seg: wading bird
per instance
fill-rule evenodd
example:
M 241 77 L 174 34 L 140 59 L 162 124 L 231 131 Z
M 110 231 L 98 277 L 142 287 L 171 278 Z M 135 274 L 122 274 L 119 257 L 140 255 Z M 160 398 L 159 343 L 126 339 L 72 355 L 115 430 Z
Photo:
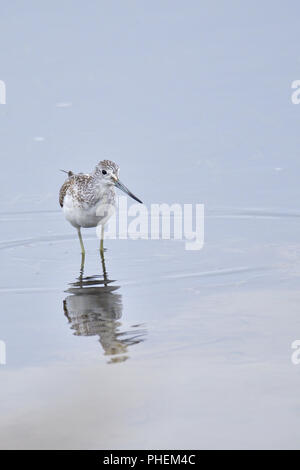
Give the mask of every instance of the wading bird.
M 103 160 L 98 163 L 94 171 L 90 174 L 74 174 L 72 171 L 66 172 L 69 176 L 60 189 L 59 198 L 59 203 L 63 210 L 65 217 L 77 230 L 80 242 L 82 255 L 84 257 L 85 251 L 81 233 L 81 227 L 86 228 L 95 227 L 101 224 L 101 231 L 100 252 L 103 253 L 104 226 L 108 219 L 112 214 L 111 209 L 115 207 L 116 201 L 115 187 L 119 188 L 135 200 L 142 204 L 142 201 L 132 194 L 125 185 L 120 182 L 119 177 L 119 166 L 110 160 Z

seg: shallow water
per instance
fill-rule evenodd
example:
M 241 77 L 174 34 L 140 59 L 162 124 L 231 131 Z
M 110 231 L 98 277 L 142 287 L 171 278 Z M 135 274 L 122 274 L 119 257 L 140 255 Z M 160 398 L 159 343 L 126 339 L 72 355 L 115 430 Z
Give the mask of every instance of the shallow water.
M 300 246 L 295 235 L 299 229 L 299 214 L 242 209 L 216 210 L 206 213 L 206 242 L 203 250 L 196 252 L 185 251 L 183 241 L 106 241 L 105 259 L 101 259 L 97 250 L 98 241 L 93 230 L 85 230 L 87 251 L 84 274 L 80 273 L 81 261 L 76 233 L 67 229 L 60 212 L 9 214 L 3 227 L 7 232 L 1 245 L 2 264 L 6 267 L 1 273 L 1 335 L 7 343 L 7 365 L 1 367 L 1 447 L 110 448 L 161 448 L 296 447 L 299 439 L 299 370 L 291 362 L 291 344 L 300 328 L 299 308 Z M 23 238 L 9 239 L 22 217 Z M 32 229 L 43 226 L 43 232 L 37 237 Z
M 291 363 L 292 342 L 300 338 L 300 242 L 299 129 L 300 107 L 291 103 L 291 83 L 299 78 L 299 60 L 294 54 L 299 35 L 299 4 L 292 0 L 289 9 L 275 2 L 201 2 L 190 0 L 186 6 L 181 1 L 150 2 L 29 2 L 2 6 L 0 21 L 0 80 L 6 81 L 6 105 L 0 105 L 1 196 L 0 201 L 0 339 L 6 343 L 6 365 L 0 365 L 0 448 L 186 449 L 191 448 L 299 448 L 300 434 L 300 367 Z M 201 251 L 187 251 L 183 240 L 106 240 L 104 260 L 99 256 L 97 235 L 94 229 L 82 231 L 87 250 L 83 273 L 76 231 L 64 220 L 58 205 L 58 191 L 65 177 L 58 169 L 88 172 L 104 157 L 120 164 L 122 181 L 149 207 L 151 203 L 205 204 L 205 244 Z

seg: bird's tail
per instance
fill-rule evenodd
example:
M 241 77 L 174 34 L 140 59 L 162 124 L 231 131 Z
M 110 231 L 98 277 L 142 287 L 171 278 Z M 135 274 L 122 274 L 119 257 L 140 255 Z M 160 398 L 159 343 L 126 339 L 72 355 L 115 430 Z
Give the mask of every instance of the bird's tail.
M 74 173 L 71 171 L 67 171 L 65 170 L 61 169 L 59 170 L 67 174 L 68 176 L 69 177 L 73 176 Z

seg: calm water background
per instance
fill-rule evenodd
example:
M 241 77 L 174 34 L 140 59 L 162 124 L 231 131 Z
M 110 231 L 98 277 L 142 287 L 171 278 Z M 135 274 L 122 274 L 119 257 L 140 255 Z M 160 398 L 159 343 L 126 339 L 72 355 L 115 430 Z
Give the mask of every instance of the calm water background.
M 300 78 L 299 31 L 299 2 L 188 1 L 188 2 L 102 1 L 2 2 L 0 22 L 0 77 L 7 85 L 7 105 L 0 105 L 1 179 L 0 222 L 1 230 L 0 337 L 7 345 L 7 366 L 0 366 L 0 448 L 299 448 L 300 432 L 300 367 L 291 364 L 291 342 L 300 338 L 300 234 L 299 137 L 300 107 L 291 103 L 291 82 Z M 199 252 L 187 252 L 182 241 L 106 241 L 105 266 L 107 274 L 105 283 L 95 230 L 84 230 L 87 252 L 84 281 L 78 280 L 80 265 L 79 245 L 74 229 L 66 223 L 58 207 L 58 192 L 64 178 L 58 168 L 89 172 L 104 157 L 119 162 L 123 182 L 146 203 L 205 203 L 205 247 Z

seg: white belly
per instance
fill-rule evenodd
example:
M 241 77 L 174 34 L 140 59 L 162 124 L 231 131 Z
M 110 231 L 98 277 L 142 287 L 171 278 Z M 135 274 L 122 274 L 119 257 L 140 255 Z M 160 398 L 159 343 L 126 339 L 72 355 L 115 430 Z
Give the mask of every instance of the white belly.
M 64 199 L 63 211 L 66 218 L 74 227 L 79 228 L 79 227 L 88 228 L 95 227 L 99 224 L 105 224 L 114 212 L 114 206 L 110 205 L 108 209 L 107 205 L 100 202 L 93 206 L 84 206 L 74 205 L 73 200 L 69 195 L 66 195 Z

